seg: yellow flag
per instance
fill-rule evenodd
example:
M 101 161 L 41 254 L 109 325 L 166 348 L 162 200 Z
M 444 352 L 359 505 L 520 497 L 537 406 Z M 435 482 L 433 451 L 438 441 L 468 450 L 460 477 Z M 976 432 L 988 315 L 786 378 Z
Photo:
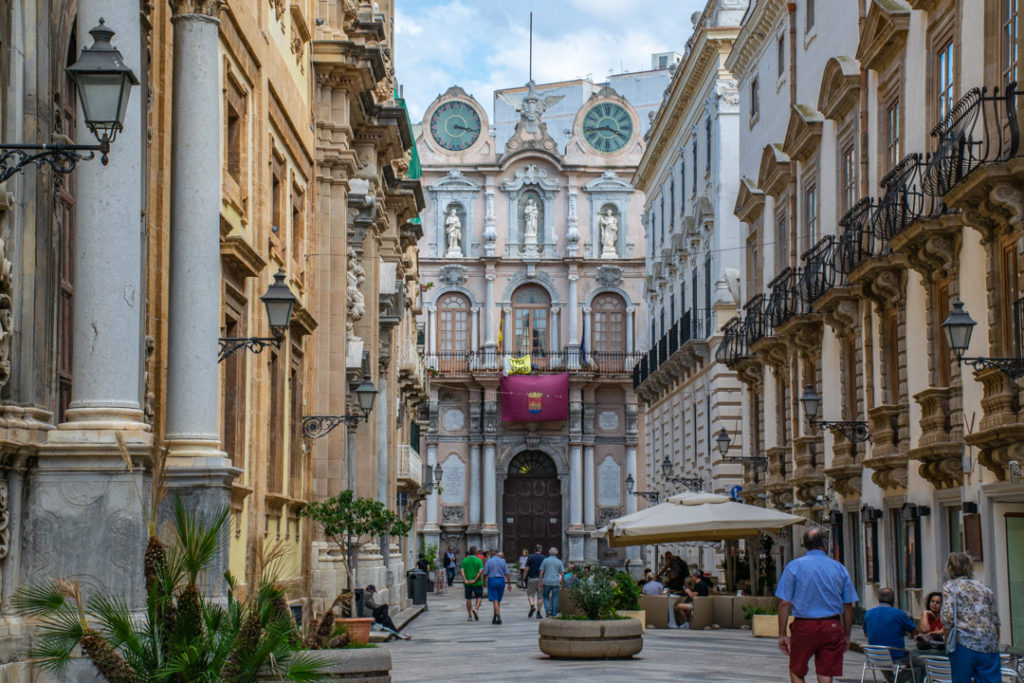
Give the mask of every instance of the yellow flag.
M 510 366 L 508 374 L 530 374 L 532 371 L 531 356 L 528 354 L 519 358 L 509 358 L 509 364 Z

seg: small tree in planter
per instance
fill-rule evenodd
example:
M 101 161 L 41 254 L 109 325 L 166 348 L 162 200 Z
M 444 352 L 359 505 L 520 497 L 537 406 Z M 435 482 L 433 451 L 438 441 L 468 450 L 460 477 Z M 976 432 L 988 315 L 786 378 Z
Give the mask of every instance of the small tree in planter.
M 351 597 L 350 614 L 355 617 L 354 590 L 354 570 L 351 553 L 366 542 L 363 538 L 373 538 L 385 535 L 404 537 L 408 535 L 411 526 L 394 512 L 386 508 L 383 503 L 372 499 L 355 497 L 353 490 L 345 490 L 330 499 L 308 503 L 298 512 L 299 516 L 307 517 L 321 525 L 325 534 L 340 550 L 344 559 L 349 593 Z

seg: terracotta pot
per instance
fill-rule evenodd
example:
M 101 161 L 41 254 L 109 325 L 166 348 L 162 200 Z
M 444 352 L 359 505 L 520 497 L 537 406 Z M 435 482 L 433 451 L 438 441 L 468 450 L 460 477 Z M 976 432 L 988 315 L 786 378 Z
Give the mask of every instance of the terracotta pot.
M 350 639 L 353 643 L 364 644 L 369 642 L 370 631 L 374 620 L 373 618 L 338 618 L 335 623 L 340 623 L 346 626 Z
M 641 622 L 634 618 L 615 620 L 564 620 L 554 618 L 542 620 L 539 625 L 539 646 L 542 652 L 554 658 L 589 659 L 613 659 L 630 658 L 640 652 L 643 646 Z

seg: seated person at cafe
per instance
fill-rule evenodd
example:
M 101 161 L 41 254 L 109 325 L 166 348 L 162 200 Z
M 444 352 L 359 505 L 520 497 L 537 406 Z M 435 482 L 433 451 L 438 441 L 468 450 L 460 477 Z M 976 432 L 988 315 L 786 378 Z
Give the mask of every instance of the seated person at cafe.
M 914 668 L 918 680 L 923 676 L 923 665 L 911 657 L 905 646 L 904 638 L 908 635 L 913 636 L 917 634 L 917 626 L 907 613 L 894 607 L 896 593 L 890 588 L 881 588 L 878 593 L 879 606 L 866 611 L 864 618 L 864 629 L 869 645 L 877 645 L 889 647 L 891 656 L 895 663 Z
M 698 569 L 698 570 L 694 572 L 693 576 L 695 583 L 693 590 L 697 596 L 704 597 L 709 596 L 711 587 L 710 583 L 705 579 L 703 571 Z
M 679 627 L 686 629 L 690 628 L 690 619 L 693 608 L 693 600 L 697 595 L 694 590 L 695 582 L 693 577 L 686 577 L 683 590 L 683 595 L 676 603 L 674 607 L 676 622 Z
M 646 579 L 641 588 L 642 594 L 655 596 L 661 594 L 664 590 L 663 584 L 655 578 L 655 576 L 652 572 L 648 571 L 645 576 Z
M 917 642 L 919 649 L 924 650 L 933 649 L 944 650 L 944 628 L 940 617 L 942 604 L 942 592 L 930 592 L 925 599 L 925 608 L 919 620 Z
M 686 562 L 672 553 L 667 551 L 665 554 L 665 563 L 662 569 L 657 573 L 656 578 L 663 581 L 665 586 L 671 591 L 678 592 L 682 592 L 685 587 L 686 580 L 690 575 Z

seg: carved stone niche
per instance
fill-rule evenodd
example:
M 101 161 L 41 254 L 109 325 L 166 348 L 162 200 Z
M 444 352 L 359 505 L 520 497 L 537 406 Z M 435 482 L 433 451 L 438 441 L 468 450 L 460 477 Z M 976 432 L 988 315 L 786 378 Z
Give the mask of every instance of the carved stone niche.
M 855 455 L 856 449 L 854 444 L 838 433 L 834 434 L 832 466 L 825 470 L 825 474 L 832 479 L 833 488 L 847 500 L 859 498 L 861 493 L 863 466 L 856 462 Z
M 908 458 L 921 462 L 918 473 L 937 489 L 955 488 L 962 484 L 963 478 L 961 459 L 962 445 L 953 439 L 949 414 L 949 404 L 955 390 L 947 387 L 932 387 L 915 394 L 914 398 L 921 407 L 922 415 L 920 420 L 921 434 L 916 447 L 908 451 Z

